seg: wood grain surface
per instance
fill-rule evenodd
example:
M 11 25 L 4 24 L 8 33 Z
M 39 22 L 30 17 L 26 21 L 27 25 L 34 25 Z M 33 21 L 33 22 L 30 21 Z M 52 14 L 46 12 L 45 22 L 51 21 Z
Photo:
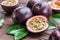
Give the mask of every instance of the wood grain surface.
M 4 12 L 5 13 L 1 7 L 1 4 L 0 7 L 0 14 L 4 19 L 4 25 L 3 25 L 1 29 L 0 27 L 0 40 L 14 40 L 14 37 L 11 35 L 7 35 L 6 33 L 8 29 L 10 26 L 11 25 L 13 24 L 12 18 L 10 17 L 8 17 L 4 16 Z M 53 30 L 48 30 L 44 32 L 39 34 L 33 34 L 29 33 L 29 35 L 28 35 L 24 38 L 21 40 L 48 40 L 49 36 Z M 22 6 L 26 6 L 28 1 L 30 0 L 19 0 L 19 5 Z M 0 4 L 2 1 L 4 0 L 0 0 Z M 45 1 L 49 1 L 47 0 L 42 0 Z

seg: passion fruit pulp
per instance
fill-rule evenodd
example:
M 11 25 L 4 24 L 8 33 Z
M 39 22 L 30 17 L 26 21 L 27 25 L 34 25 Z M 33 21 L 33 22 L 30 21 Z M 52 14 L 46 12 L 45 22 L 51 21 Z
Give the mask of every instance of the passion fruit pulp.
M 39 33 L 44 31 L 48 28 L 49 24 L 48 26 L 48 21 L 46 17 L 41 15 L 37 15 L 39 16 L 34 16 L 28 19 L 26 23 L 26 26 L 28 30 L 29 31 L 33 33 Z
M 3 9 L 6 13 L 5 15 L 10 16 L 12 14 L 13 10 L 19 6 L 18 4 L 18 0 L 4 0 L 6 1 L 3 1 L 2 0 L 1 5 Z
M 31 8 L 25 7 L 19 7 L 17 8 L 13 11 L 12 18 L 15 23 L 21 24 L 31 17 L 32 17 L 32 13 L 30 9 Z
M 32 9 L 33 15 L 43 15 L 47 17 L 49 20 L 49 18 L 52 14 L 52 10 L 50 6 L 47 2 L 42 2 L 34 4 L 34 5 Z
M 60 40 L 60 31 L 58 30 L 54 30 L 51 34 L 49 38 L 49 40 Z

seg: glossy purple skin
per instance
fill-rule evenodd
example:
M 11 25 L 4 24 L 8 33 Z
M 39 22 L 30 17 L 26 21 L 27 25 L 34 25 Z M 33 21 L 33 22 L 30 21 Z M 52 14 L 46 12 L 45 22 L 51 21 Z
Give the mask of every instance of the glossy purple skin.
M 12 14 L 13 10 L 19 6 L 17 2 L 17 4 L 13 6 L 7 6 L 1 5 L 3 9 L 6 13 L 5 15 L 10 16 Z
M 29 0 L 27 4 L 27 8 L 28 7 L 32 9 L 33 5 L 36 3 L 38 3 L 42 1 L 40 0 Z
M 47 2 L 42 2 L 34 4 L 34 5 L 32 9 L 33 15 L 43 15 L 47 17 L 49 20 L 49 18 L 52 14 L 52 10 L 50 6 Z
M 60 40 L 60 31 L 58 30 L 54 30 L 56 31 L 53 31 L 49 38 L 49 40 Z
M 27 7 L 19 7 L 15 9 L 13 13 L 12 18 L 15 23 L 21 24 L 31 17 L 32 17 L 32 13 L 30 9 Z
M 53 15 L 56 14 L 60 14 L 60 10 L 52 9 Z

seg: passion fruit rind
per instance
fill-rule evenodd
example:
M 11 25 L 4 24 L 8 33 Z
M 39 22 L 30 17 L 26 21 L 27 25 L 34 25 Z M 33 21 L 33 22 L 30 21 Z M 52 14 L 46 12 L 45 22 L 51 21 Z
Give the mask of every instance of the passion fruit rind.
M 50 16 L 52 16 L 52 10 L 50 6 L 47 2 L 40 2 L 35 4 L 34 4 L 32 9 L 33 15 L 43 15 L 47 17 L 49 20 Z
M 18 3 L 19 3 L 18 0 L 16 0 L 16 4 L 11 6 L 3 5 L 1 2 L 1 5 L 3 9 L 6 13 L 7 14 L 4 14 L 8 16 L 12 14 L 13 10 L 19 6 Z
M 31 12 L 30 8 L 26 7 L 22 7 L 20 6 L 14 10 L 12 16 L 12 20 L 13 18 L 14 23 L 21 24 L 26 22 L 26 20 L 33 16 L 32 12 Z
M 39 15 L 38 16 L 34 16 L 28 19 L 26 23 L 27 30 L 32 33 L 40 33 L 44 31 L 48 28 L 49 24 L 48 25 L 48 20 L 45 16 Z M 29 24 L 29 23 L 33 23 L 34 24 Z M 38 18 L 39 22 L 37 20 Z M 36 18 L 36 22 L 35 20 Z M 44 21 L 43 22 L 43 20 L 44 20 Z M 40 23 L 40 21 L 41 21 L 41 22 Z M 39 25 L 39 26 L 38 27 L 38 25 Z M 41 28 L 41 26 L 42 26 L 42 27 Z

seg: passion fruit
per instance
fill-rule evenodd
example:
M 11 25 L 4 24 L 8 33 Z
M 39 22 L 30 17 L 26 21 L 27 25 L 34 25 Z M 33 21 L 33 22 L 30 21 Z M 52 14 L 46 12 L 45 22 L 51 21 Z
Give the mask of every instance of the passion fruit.
M 51 35 L 50 34 L 49 40 L 60 40 L 60 31 L 58 30 L 54 30 Z
M 29 0 L 27 4 L 27 8 L 28 7 L 32 9 L 33 5 L 36 3 L 38 3 L 42 1 L 40 0 Z
M 34 5 L 32 9 L 33 15 L 43 15 L 47 17 L 49 20 L 49 18 L 52 14 L 52 10 L 50 6 L 47 2 L 42 2 L 34 4 Z
M 18 0 L 4 0 L 6 1 L 2 1 L 1 4 L 1 5 L 3 9 L 6 13 L 7 14 L 4 14 L 8 16 L 12 14 L 13 10 L 19 6 L 18 4 Z
M 56 14 L 60 14 L 60 1 L 56 0 L 58 1 L 52 1 L 48 2 L 50 5 L 52 9 L 53 15 Z
M 32 17 L 32 13 L 30 9 L 31 8 L 25 7 L 19 7 L 17 8 L 13 11 L 12 18 L 15 23 L 21 24 L 31 17 Z
M 40 33 L 44 31 L 48 28 L 49 24 L 48 26 L 48 21 L 46 17 L 41 15 L 37 15 L 39 16 L 34 16 L 28 19 L 26 23 L 26 26 L 29 32 L 34 33 Z

